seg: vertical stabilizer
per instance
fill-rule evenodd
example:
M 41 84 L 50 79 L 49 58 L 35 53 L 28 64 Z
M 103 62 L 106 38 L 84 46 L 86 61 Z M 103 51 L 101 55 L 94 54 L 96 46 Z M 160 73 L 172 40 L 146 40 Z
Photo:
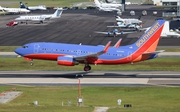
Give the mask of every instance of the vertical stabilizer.
M 94 0 L 95 5 L 98 7 L 100 7 L 101 4 L 100 3 L 98 0 Z
M 153 24 L 150 29 L 143 34 L 132 46 L 134 49 L 135 47 L 135 51 L 140 53 L 149 52 L 153 52 L 155 51 L 159 41 L 161 33 L 162 32 L 165 21 L 166 20 L 159 20 Z
M 54 15 L 53 13 L 52 18 L 60 18 L 63 11 L 63 9 L 59 8 L 54 12 Z
M 20 3 L 20 8 L 26 8 L 27 10 L 27 8 L 21 1 Z

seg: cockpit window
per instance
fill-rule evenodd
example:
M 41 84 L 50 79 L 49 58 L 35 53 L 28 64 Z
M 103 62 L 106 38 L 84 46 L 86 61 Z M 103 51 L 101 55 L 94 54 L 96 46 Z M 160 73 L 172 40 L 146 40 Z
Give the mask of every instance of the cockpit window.
M 28 48 L 28 46 L 21 46 L 24 48 Z

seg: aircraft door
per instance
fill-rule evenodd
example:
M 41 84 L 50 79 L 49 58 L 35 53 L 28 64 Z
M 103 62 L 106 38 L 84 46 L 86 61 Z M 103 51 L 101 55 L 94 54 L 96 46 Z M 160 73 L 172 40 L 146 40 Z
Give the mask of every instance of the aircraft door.
M 35 44 L 34 47 L 34 53 L 38 53 L 39 45 L 40 44 Z
M 127 56 L 128 54 L 127 59 L 129 61 L 133 60 L 132 59 L 132 52 L 130 51 L 129 50 Z

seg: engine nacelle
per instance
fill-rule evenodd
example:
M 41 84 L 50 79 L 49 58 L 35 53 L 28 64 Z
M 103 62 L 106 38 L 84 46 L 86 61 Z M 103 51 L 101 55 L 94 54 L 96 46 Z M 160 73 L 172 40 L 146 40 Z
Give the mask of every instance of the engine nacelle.
M 78 62 L 74 61 L 74 58 L 72 57 L 65 56 L 61 56 L 60 58 L 59 56 L 57 60 L 58 64 L 58 65 L 71 66 L 73 66 L 79 64 Z

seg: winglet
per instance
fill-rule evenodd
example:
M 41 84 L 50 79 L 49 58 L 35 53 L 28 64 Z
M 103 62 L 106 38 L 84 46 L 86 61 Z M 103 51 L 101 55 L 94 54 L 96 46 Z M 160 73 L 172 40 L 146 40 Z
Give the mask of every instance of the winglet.
M 106 45 L 103 51 L 105 54 L 107 52 L 109 47 L 110 47 L 111 41 L 109 41 Z
M 113 47 L 118 48 L 120 46 L 122 39 L 121 37 Z

